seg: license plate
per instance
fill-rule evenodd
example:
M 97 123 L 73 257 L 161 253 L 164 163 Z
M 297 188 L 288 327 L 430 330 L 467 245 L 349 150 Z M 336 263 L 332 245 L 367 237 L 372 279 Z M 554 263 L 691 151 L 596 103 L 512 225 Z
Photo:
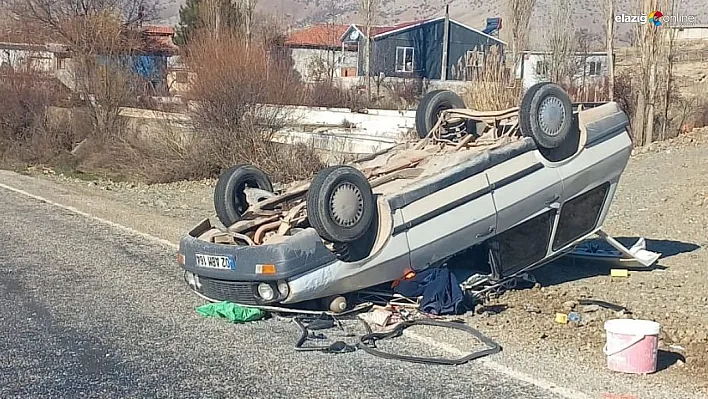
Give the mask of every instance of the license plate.
M 211 268 L 220 269 L 225 269 L 227 270 L 234 269 L 234 263 L 229 257 L 225 256 L 206 255 L 202 254 L 196 254 L 196 265 L 199 267 Z

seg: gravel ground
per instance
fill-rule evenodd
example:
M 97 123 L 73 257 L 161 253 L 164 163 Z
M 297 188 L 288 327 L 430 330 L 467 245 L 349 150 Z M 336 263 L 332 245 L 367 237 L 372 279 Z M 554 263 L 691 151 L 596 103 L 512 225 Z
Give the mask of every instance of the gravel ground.
M 577 263 L 561 260 L 533 272 L 540 285 L 532 289 L 511 291 L 493 300 L 482 314 L 468 316 L 468 321 L 500 341 L 506 347 L 501 362 L 520 368 L 533 375 L 551 375 L 559 384 L 587 391 L 621 394 L 645 392 L 641 397 L 698 397 L 701 393 L 708 394 L 708 336 L 708 255 L 704 249 L 708 238 L 708 167 L 708 130 L 696 130 L 690 134 L 637 151 L 623 177 L 605 226 L 607 232 L 630 242 L 640 236 L 647 238 L 648 249 L 664 253 L 659 265 L 649 270 L 632 270 L 628 278 L 610 278 L 608 265 Z M 184 228 L 213 215 L 212 200 L 214 181 L 188 182 L 148 186 L 137 184 L 99 181 L 87 182 L 34 169 L 30 174 L 48 177 L 40 180 L 22 176 L 17 178 L 43 191 L 59 180 L 64 191 L 56 200 L 97 215 L 173 241 L 185 232 Z M 662 323 L 660 372 L 641 380 L 606 372 L 602 350 L 604 343 L 603 320 L 618 317 L 646 318 Z M 617 314 L 603 309 L 588 312 L 575 303 L 580 298 L 595 298 L 626 306 L 632 314 Z M 555 312 L 567 312 L 572 309 L 582 314 L 583 322 L 561 325 L 552 321 Z M 684 387 L 684 392 L 671 395 L 668 387 Z M 599 380 L 592 383 L 577 377 L 582 373 Z M 539 362 L 553 362 L 554 366 L 540 367 Z

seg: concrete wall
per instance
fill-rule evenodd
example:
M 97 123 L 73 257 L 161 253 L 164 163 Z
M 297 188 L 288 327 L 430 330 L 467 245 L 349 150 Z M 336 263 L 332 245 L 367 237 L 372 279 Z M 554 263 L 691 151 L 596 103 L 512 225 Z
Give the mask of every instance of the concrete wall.
M 335 78 L 341 76 L 342 68 L 357 68 L 357 51 L 348 51 L 307 48 L 297 48 L 293 47 L 290 50 L 294 65 L 294 69 L 300 74 L 303 80 L 308 82 L 317 80 L 318 76 L 321 79 L 326 78 L 329 70 L 333 69 Z
M 316 149 L 326 162 L 340 162 L 350 154 L 369 154 L 392 146 L 411 137 L 415 122 L 415 112 L 409 111 L 401 114 L 396 111 L 382 110 L 370 110 L 368 114 L 353 113 L 346 109 L 301 107 L 293 106 L 278 110 L 290 118 L 289 124 L 273 136 L 272 141 L 287 144 L 303 143 Z M 182 140 L 187 140 L 196 133 L 188 115 L 131 108 L 122 108 L 121 115 L 127 119 L 129 126 L 137 130 L 144 137 L 178 137 Z M 343 126 L 344 119 L 348 121 L 348 127 Z

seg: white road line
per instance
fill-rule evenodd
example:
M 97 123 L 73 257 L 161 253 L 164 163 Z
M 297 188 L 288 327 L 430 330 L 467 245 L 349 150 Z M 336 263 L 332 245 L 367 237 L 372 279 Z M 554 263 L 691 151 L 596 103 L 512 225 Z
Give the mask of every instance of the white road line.
M 172 249 L 178 249 L 178 244 L 154 236 L 111 221 L 106 219 L 101 218 L 82 211 L 74 207 L 61 204 L 51 200 L 35 195 L 23 190 L 19 189 L 0 183 L 0 187 L 19 194 L 24 195 L 51 205 L 77 214 L 101 223 L 103 223 L 128 233 L 159 243 Z
M 513 379 L 533 385 L 537 387 L 568 399 L 591 399 L 591 396 L 581 392 L 558 386 L 550 382 L 512 369 L 489 358 L 483 358 L 475 360 L 490 369 Z M 34 199 L 108 225 L 123 231 L 163 245 L 173 249 L 178 249 L 178 244 L 154 236 L 108 220 L 90 214 L 82 211 L 74 207 L 65 205 L 19 189 L 0 183 L 0 187 L 5 189 Z M 405 334 L 411 338 L 422 343 L 449 353 L 455 356 L 463 356 L 465 353 L 451 345 L 437 341 L 432 338 L 423 336 L 406 330 Z
M 512 369 L 487 357 L 474 360 L 490 369 L 513 379 L 530 384 L 568 399 L 591 399 L 592 397 L 584 393 L 559 386 L 553 383 Z M 423 336 L 409 330 L 405 330 L 404 335 L 429 346 L 446 352 L 454 356 L 462 357 L 468 354 L 453 346 L 446 343 L 437 341 L 431 337 Z

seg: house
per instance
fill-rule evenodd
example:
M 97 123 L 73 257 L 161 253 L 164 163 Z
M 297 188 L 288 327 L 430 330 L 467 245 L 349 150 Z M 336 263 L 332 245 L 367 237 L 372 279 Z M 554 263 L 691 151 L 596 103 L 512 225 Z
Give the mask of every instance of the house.
M 432 80 L 471 80 L 481 69 L 485 55 L 492 46 L 497 46 L 502 52 L 506 43 L 492 34 L 501 27 L 501 19 L 495 18 L 496 23 L 495 27 L 484 32 L 443 16 L 436 18 L 408 22 L 388 27 L 373 27 L 371 31 L 371 76 L 399 77 L 404 78 L 426 78 Z M 358 76 L 365 76 L 366 42 L 366 29 L 360 25 L 351 25 L 339 39 L 345 44 L 356 45 L 358 52 L 357 70 Z M 446 46 L 445 41 L 446 25 L 448 34 Z
M 10 71 L 17 72 L 21 71 L 45 74 L 52 74 L 57 70 L 61 70 L 66 68 L 66 59 L 69 58 L 69 52 L 67 47 L 59 44 L 10 43 L 8 42 L 0 42 L 0 71 Z
M 32 43 L 0 42 L 0 73 L 7 72 L 30 72 L 53 77 L 57 79 L 68 88 L 75 91 L 82 87 L 80 83 L 83 75 L 74 63 L 71 46 L 65 44 L 49 43 L 44 44 L 35 39 Z M 171 38 L 174 33 L 170 27 L 147 27 L 138 32 L 125 32 L 126 35 L 133 34 L 140 38 L 140 45 L 136 48 L 109 54 L 97 53 L 99 63 L 106 64 L 110 63 L 128 68 L 137 76 L 135 89 L 141 90 L 146 88 L 155 91 L 163 90 L 165 85 L 167 59 L 177 51 L 177 47 L 171 42 Z
M 343 43 L 340 39 L 349 26 L 337 24 L 321 24 L 312 26 L 293 32 L 286 38 L 285 45 L 289 50 L 295 69 L 305 81 L 319 81 L 327 78 L 357 76 L 357 48 Z
M 587 52 L 585 53 L 575 53 L 572 60 L 572 65 L 576 70 L 574 77 L 576 83 L 594 84 L 600 81 L 608 75 L 608 66 L 610 59 L 607 52 Z M 544 81 L 548 79 L 550 53 L 541 51 L 524 51 L 519 64 L 516 68 L 516 78 L 521 80 L 524 88 L 528 88 L 536 83 Z

